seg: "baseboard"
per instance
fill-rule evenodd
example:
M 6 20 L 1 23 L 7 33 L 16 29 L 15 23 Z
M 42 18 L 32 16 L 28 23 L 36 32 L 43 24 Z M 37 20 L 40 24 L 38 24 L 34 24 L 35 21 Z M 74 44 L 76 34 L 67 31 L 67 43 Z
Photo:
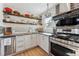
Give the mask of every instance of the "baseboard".
M 48 53 L 38 45 L 37 47 L 40 47 L 43 51 L 49 55 L 49 53 Z

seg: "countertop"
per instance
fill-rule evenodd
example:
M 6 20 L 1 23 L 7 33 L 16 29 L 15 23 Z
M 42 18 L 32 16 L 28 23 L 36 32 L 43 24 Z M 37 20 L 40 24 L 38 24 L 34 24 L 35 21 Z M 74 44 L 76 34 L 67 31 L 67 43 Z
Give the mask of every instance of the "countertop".
M 37 34 L 39 32 L 35 32 L 33 33 L 20 33 L 8 35 L 1 35 L 0 38 L 5 38 L 10 37 L 21 36 L 26 35 Z
M 42 32 L 34 32 L 32 33 L 20 33 L 8 35 L 0 35 L 0 38 L 4 38 L 13 37 L 26 35 L 38 34 L 47 35 L 48 36 L 52 36 L 54 34 Z

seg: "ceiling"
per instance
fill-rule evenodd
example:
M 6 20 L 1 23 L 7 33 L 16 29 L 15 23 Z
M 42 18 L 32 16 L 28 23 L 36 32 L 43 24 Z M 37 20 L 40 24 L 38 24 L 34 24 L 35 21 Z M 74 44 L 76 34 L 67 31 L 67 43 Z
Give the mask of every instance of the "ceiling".
M 27 12 L 27 11 L 36 16 L 40 15 L 42 13 L 47 10 L 47 3 L 4 3 L 4 7 L 10 7 L 14 9 L 14 10 L 18 10 L 20 13 L 24 13 Z M 56 5 L 55 3 L 49 3 L 49 8 L 50 8 Z

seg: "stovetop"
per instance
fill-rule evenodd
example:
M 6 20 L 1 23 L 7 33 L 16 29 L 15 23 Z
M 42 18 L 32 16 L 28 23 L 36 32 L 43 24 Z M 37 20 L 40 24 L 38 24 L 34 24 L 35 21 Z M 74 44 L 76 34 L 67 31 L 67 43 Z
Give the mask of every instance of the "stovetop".
M 57 34 L 52 37 L 57 38 L 58 38 L 62 40 L 70 41 L 74 42 L 79 43 L 79 36 L 75 36 L 63 34 Z

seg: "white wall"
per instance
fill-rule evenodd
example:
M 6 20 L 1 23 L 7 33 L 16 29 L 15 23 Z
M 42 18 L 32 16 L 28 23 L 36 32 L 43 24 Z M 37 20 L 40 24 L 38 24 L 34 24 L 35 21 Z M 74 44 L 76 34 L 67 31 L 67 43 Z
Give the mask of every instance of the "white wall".
M 0 3 L 0 26 L 3 26 L 3 21 L 2 23 L 3 17 L 3 5 L 4 4 Z
M 4 23 L 4 26 L 7 27 L 12 27 L 12 30 L 13 34 L 20 33 L 27 33 L 28 31 L 31 32 L 36 32 L 37 25 L 33 25 L 27 24 L 28 25 L 24 24 L 16 24 L 8 23 Z
M 45 11 L 46 11 L 47 7 L 47 4 L 45 3 L 4 3 L 4 7 L 10 7 L 14 9 L 20 11 L 18 12 L 25 13 L 26 11 L 30 12 L 30 13 L 35 15 L 36 16 L 37 16 Z M 50 3 L 49 6 L 49 8 L 53 6 L 54 4 L 55 3 Z

